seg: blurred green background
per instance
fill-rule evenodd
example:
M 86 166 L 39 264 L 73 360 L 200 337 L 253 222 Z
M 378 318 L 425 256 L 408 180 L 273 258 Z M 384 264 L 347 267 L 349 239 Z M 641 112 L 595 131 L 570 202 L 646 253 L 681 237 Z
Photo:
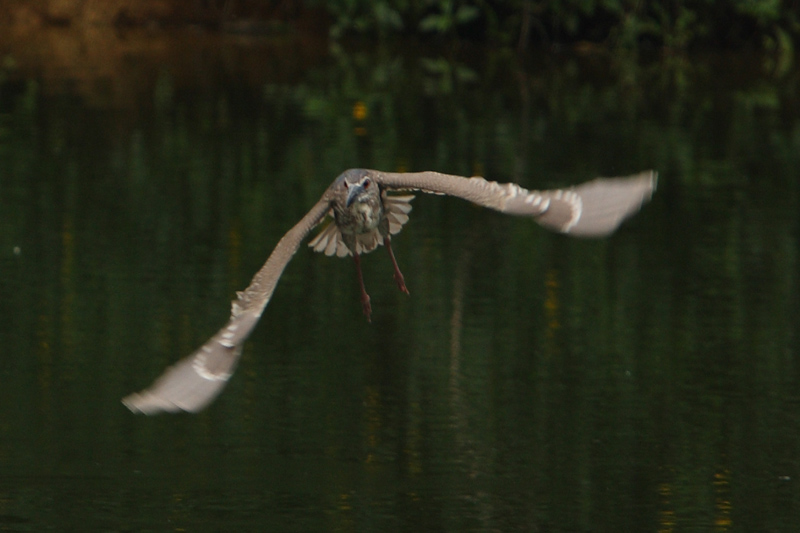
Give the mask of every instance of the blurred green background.
M 0 84 L 0 388 L 0 531 L 211 531 L 793 531 L 800 520 L 798 384 L 798 183 L 800 163 L 800 70 L 791 54 L 753 46 L 673 53 L 656 40 L 649 51 L 574 43 L 560 50 L 487 45 L 455 32 L 458 44 L 366 36 L 350 41 L 288 31 L 254 35 L 192 27 L 43 26 L 33 24 L 4 45 Z M 393 243 L 412 296 L 398 293 L 383 250 L 363 258 L 374 312 L 371 326 L 362 317 L 352 263 L 301 249 L 290 264 L 225 393 L 200 416 L 134 417 L 118 401 L 198 346 L 225 322 L 235 290 L 243 289 L 285 231 L 299 219 L 340 172 L 350 167 L 451 172 L 547 188 L 653 168 L 661 174 L 654 200 L 609 239 L 586 242 L 548 233 L 531 222 L 478 209 L 456 199 L 417 195 L 410 222 Z

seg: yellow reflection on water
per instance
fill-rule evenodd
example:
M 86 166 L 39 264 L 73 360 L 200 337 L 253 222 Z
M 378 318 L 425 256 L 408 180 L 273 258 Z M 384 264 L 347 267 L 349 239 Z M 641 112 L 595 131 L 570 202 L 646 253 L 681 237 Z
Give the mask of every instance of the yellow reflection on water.
M 661 502 L 661 508 L 659 512 L 658 523 L 659 521 L 658 533 L 670 533 L 674 530 L 676 523 L 676 516 L 672 501 L 672 486 L 668 483 L 661 483 L 658 488 L 659 498 Z
M 726 531 L 730 530 L 732 525 L 731 512 L 732 505 L 730 499 L 730 469 L 724 468 L 714 474 L 715 509 L 714 520 L 715 529 L 718 531 Z

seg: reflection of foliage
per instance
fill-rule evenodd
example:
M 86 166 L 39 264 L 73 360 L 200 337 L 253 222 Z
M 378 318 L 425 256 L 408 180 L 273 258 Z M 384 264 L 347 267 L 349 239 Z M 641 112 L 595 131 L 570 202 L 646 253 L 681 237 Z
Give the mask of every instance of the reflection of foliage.
M 452 93 L 456 85 L 460 85 L 474 83 L 478 81 L 478 76 L 476 72 L 467 66 L 449 61 L 443 58 L 421 58 L 420 64 L 425 74 L 424 79 L 425 83 L 424 89 L 426 93 L 433 95 L 446 95 Z
M 470 173 L 477 167 L 496 180 L 511 179 L 518 158 L 532 170 L 517 177 L 529 187 L 562 184 L 598 173 L 617 174 L 655 166 L 663 175 L 654 203 L 612 239 L 587 244 L 550 235 L 528 224 L 450 200 L 419 196 L 410 225 L 395 243 L 415 297 L 399 299 L 379 255 L 370 256 L 372 297 L 386 303 L 377 326 L 368 329 L 360 319 L 350 264 L 300 251 L 287 270 L 235 380 L 212 412 L 175 430 L 184 439 L 207 438 L 213 428 L 249 444 L 230 447 L 226 465 L 249 463 L 274 441 L 323 471 L 344 456 L 348 473 L 363 466 L 351 455 L 373 453 L 393 472 L 412 466 L 416 477 L 401 478 L 409 491 L 429 482 L 428 465 L 467 464 L 471 469 L 425 486 L 425 497 L 458 508 L 459 527 L 479 521 L 483 529 L 531 530 L 531 513 L 541 529 L 581 530 L 601 520 L 606 530 L 635 531 L 663 503 L 665 519 L 696 523 L 701 496 L 712 514 L 715 484 L 730 469 L 741 483 L 770 495 L 776 466 L 795 464 L 799 428 L 790 404 L 797 401 L 797 224 L 800 157 L 800 80 L 796 71 L 741 77 L 742 65 L 703 63 L 677 55 L 649 65 L 571 57 L 526 69 L 507 57 L 421 58 L 383 51 L 348 54 L 337 48 L 328 67 L 313 69 L 299 82 L 253 87 L 211 84 L 189 90 L 164 73 L 152 90 L 151 107 L 126 113 L 88 108 L 70 96 L 41 96 L 32 82 L 7 117 L 10 133 L 0 143 L 0 254 L 7 354 L 14 376 L 2 385 L 11 398 L 33 398 L 8 412 L 7 442 L 34 433 L 26 454 L 5 451 L 26 472 L 43 456 L 74 456 L 72 434 L 91 435 L 99 419 L 107 429 L 130 423 L 117 398 L 192 349 L 225 320 L 230 296 L 244 285 L 278 239 L 342 169 L 356 165 Z M 743 516 L 775 517 L 773 529 L 792 529 L 796 512 L 776 504 L 785 494 L 755 499 L 735 490 L 730 497 Z M 163 460 L 159 431 L 139 432 L 135 453 L 187 486 L 213 484 Z M 340 502 L 341 492 L 375 490 L 374 477 L 328 483 L 309 477 L 321 501 Z M 451 297 L 457 281 L 463 302 L 457 372 L 449 362 Z M 105 431 L 92 445 L 94 452 L 117 458 L 126 432 Z M 444 528 L 439 513 L 408 513 L 419 532 Z M 409 503 L 391 478 L 379 499 L 404 510 Z M 63 439 L 51 438 L 47 415 L 72 428 Z M 372 517 L 369 497 L 346 502 L 360 516 Z M 324 529 L 306 509 L 299 505 L 295 518 Z M 460 512 L 468 490 L 474 491 L 469 514 Z M 529 514 L 506 511 L 545 502 Z M 501 504 L 496 510 L 477 508 L 489 498 Z M 458 264 L 468 247 L 471 261 Z M 578 524 L 576 504 L 586 511 Z

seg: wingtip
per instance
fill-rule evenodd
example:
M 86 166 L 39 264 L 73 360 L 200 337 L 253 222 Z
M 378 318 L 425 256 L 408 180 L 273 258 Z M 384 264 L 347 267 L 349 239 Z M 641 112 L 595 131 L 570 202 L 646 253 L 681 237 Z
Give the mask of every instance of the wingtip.
M 139 413 L 138 409 L 136 409 L 134 401 L 133 402 L 135 394 L 131 394 L 121 399 L 121 403 L 132 412 L 135 413 Z
M 651 169 L 629 177 L 629 179 L 646 183 L 646 191 L 643 195 L 646 201 L 651 199 L 653 194 L 657 191 L 659 173 L 657 171 Z
M 134 393 L 122 398 L 121 403 L 134 414 L 145 414 L 147 413 L 143 410 L 138 407 L 142 402 L 142 396 L 138 393 Z
M 121 400 L 122 404 L 135 414 L 151 415 L 163 412 L 177 412 L 181 410 L 180 407 L 172 403 L 164 401 L 152 394 L 146 393 L 134 393 L 125 397 Z
M 651 170 L 652 190 L 653 193 L 657 190 L 658 180 L 659 175 L 657 171 L 653 170 Z
M 630 181 L 638 181 L 643 184 L 641 191 L 641 203 L 642 205 L 650 201 L 657 190 L 659 173 L 655 170 L 651 169 L 629 177 Z

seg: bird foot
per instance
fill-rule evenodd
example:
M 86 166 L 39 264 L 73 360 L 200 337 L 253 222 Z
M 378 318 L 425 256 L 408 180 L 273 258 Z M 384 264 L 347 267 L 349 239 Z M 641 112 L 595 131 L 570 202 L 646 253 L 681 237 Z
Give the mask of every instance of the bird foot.
M 392 262 L 394 270 L 393 276 L 396 283 L 399 289 L 406 294 L 410 294 L 407 288 L 405 283 L 403 274 L 402 274 L 398 265 L 391 246 L 391 240 L 389 236 L 384 237 L 384 245 L 388 252 Z
M 393 276 L 399 290 L 405 293 L 411 295 L 405 283 L 403 274 L 398 270 L 395 271 L 394 276 Z
M 363 312 L 367 319 L 367 321 L 371 323 L 371 312 L 372 312 L 369 295 L 363 292 L 361 300 Z

